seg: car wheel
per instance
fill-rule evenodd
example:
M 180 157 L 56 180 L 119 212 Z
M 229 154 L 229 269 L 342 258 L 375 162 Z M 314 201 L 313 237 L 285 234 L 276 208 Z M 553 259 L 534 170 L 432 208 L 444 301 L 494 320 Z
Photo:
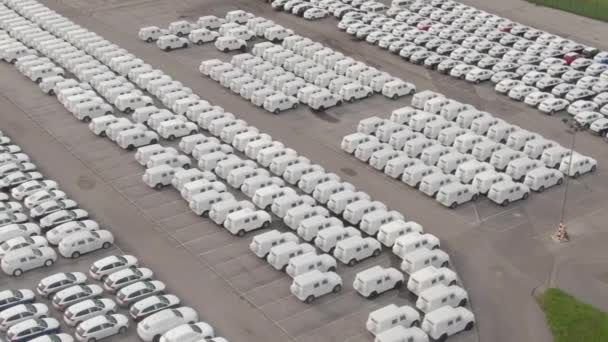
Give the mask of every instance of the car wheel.
M 353 259 L 350 260 L 347 264 L 348 266 L 352 266 L 356 265 L 357 261 L 357 260 L 353 258 Z
M 448 267 L 449 266 L 449 262 L 447 261 L 446 261 L 442 263 L 441 266 L 442 267 Z
M 447 339 L 448 335 L 446 334 L 441 335 L 436 341 L 439 342 L 443 342 Z
M 111 247 L 112 244 L 109 242 L 104 242 L 102 246 L 103 249 L 107 249 Z
M 130 114 L 132 111 L 132 109 L 128 107 L 126 108 L 125 108 L 124 112 L 128 114 Z
M 366 298 L 370 299 L 373 299 L 377 297 L 378 295 L 379 294 L 375 291 L 371 292 L 369 296 Z
M 159 342 L 161 335 L 155 335 L 152 339 L 153 342 Z
M 135 149 L 135 146 L 132 144 L 130 144 L 127 146 L 127 150 L 131 151 Z
M 470 322 L 465 326 L 465 330 L 469 331 L 473 328 L 474 324 L 474 322 Z
M 307 304 L 311 304 L 315 299 L 315 296 L 313 295 L 308 296 L 305 300 L 306 305 Z
M 273 111 L 273 114 L 276 114 L 274 115 L 279 114 L 279 112 L 280 112 L 278 108 L 277 108 Z
M 248 46 L 245 45 L 241 46 L 240 50 L 243 52 L 246 52 L 247 48 L 247 47 Z
M 501 203 L 501 207 L 502 205 L 503 207 L 508 205 L 510 202 L 508 199 L 506 199 Z
M 103 131 L 98 135 L 101 137 L 106 137 L 106 133 L 107 132 Z
M 596 165 L 595 165 L 591 167 L 590 172 L 595 172 L 596 170 Z
M 17 269 L 13 271 L 13 276 L 18 277 L 22 275 L 23 273 L 24 272 L 20 269 Z
M 401 287 L 403 284 L 403 282 L 401 281 L 397 281 L 394 286 L 393 289 L 397 289 Z
M 97 341 L 96 338 L 91 338 L 86 341 L 88 342 L 96 342 Z
M 373 257 L 376 257 L 380 255 L 381 251 L 380 249 L 376 249 L 372 254 Z
M 325 107 L 322 105 L 317 109 L 320 111 L 325 111 Z
M 171 47 L 167 46 L 164 50 L 167 52 L 169 52 L 171 49 Z
M 450 209 L 454 209 L 458 206 L 457 202 L 453 202 L 449 207 Z
M 480 82 L 480 80 L 478 79 L 474 81 L 476 82 L 474 83 L 479 84 Z
M 466 298 L 462 299 L 459 303 L 458 306 L 465 306 L 467 303 L 467 299 Z
M 334 286 L 334 288 L 332 290 L 333 293 L 337 293 L 341 291 L 342 287 L 339 283 L 338 285 Z
M 230 50 L 228 48 L 224 48 L 222 51 L 222 52 L 226 53 Z
M 187 170 L 190 169 L 190 164 L 187 164 L 183 165 L 183 168 Z
M 163 187 L 164 186 L 160 183 L 156 183 L 158 184 L 155 184 L 154 188 L 157 190 L 161 190 Z
M 294 103 L 291 108 L 294 109 L 298 108 L 297 107 L 297 103 Z
M 270 221 L 267 221 L 263 223 L 262 227 L 264 228 L 268 228 L 270 225 Z
M 185 42 L 182 46 L 182 48 L 187 48 L 188 46 L 187 42 L 186 44 Z
M 158 140 L 156 139 L 152 139 L 150 142 L 150 144 L 157 144 L 158 142 Z
M 420 322 L 417 320 L 416 320 L 412 322 L 410 326 L 410 327 L 414 327 L 419 326 Z
M 541 193 L 545 190 L 544 186 L 540 186 L 537 191 L 540 193 Z
M 127 327 L 124 326 L 120 328 L 118 333 L 122 335 L 126 333 L 127 331 Z
M 242 237 L 245 235 L 245 230 L 241 230 L 243 229 L 239 230 L 237 233 L 237 236 Z
M 154 40 L 150 37 L 149 36 L 146 40 L 147 43 L 152 43 L 153 41 Z
M 576 171 L 573 176 L 573 178 L 578 178 L 580 175 L 578 171 Z
M 80 253 L 76 251 L 77 252 L 73 252 L 71 256 L 71 258 L 75 259 L 76 258 L 80 257 Z
M 175 140 L 176 136 L 175 138 L 175 135 L 171 134 L 170 136 L 169 134 L 168 140 Z
M 392 100 L 396 100 L 398 98 L 397 94 L 394 94 L 391 98 Z

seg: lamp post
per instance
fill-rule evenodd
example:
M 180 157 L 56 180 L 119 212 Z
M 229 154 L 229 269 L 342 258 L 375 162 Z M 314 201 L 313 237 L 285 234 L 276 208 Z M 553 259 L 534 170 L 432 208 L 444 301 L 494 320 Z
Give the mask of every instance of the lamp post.
M 566 228 L 565 221 L 564 223 L 565 217 L 566 207 L 568 191 L 570 179 L 569 175 L 571 168 L 572 161 L 576 142 L 576 134 L 583 129 L 572 119 L 565 118 L 561 121 L 567 126 L 566 132 L 572 135 L 569 158 L 567 175 L 566 173 L 565 177 L 564 194 L 562 202 L 562 206 L 560 216 L 560 222 L 557 230 L 552 237 L 558 242 L 567 242 L 569 239 Z

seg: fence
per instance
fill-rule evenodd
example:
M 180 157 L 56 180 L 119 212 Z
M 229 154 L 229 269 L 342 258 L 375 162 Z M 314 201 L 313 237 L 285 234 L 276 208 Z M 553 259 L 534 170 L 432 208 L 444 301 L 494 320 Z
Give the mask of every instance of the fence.
M 604 21 L 608 21 L 608 0 L 528 0 L 529 2 L 540 5 L 554 8 L 570 12 L 595 19 Z

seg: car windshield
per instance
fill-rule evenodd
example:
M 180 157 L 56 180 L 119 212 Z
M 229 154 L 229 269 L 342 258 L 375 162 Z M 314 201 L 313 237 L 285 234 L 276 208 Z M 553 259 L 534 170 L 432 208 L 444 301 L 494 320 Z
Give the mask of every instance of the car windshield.
M 178 317 L 182 317 L 183 319 L 183 314 L 178 310 L 172 310 L 172 312 Z

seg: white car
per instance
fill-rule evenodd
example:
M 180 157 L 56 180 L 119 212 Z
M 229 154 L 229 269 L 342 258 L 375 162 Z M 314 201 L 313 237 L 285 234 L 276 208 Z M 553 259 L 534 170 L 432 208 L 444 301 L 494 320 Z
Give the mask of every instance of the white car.
M 35 303 L 31 304 L 20 304 L 7 309 L 0 312 L 0 331 L 6 331 L 12 326 L 29 319 L 34 319 L 47 317 L 49 313 L 49 310 L 47 305 L 40 303 Z
M 71 210 L 61 210 L 50 214 L 44 217 L 40 221 L 40 225 L 42 228 L 49 229 L 63 223 L 87 218 L 88 216 L 88 212 L 84 210 L 80 209 L 75 209 Z
M 7 202 L 0 202 L 0 213 L 11 213 L 20 212 L 23 210 L 23 206 L 18 202 L 13 201 L 9 201 Z
M 30 247 L 38 248 L 49 245 L 47 241 L 44 237 L 38 236 L 34 236 L 30 237 L 24 236 L 19 236 L 11 239 L 7 240 L 0 245 L 0 258 L 4 257 L 8 253 L 21 248 Z
M 39 180 L 43 178 L 42 174 L 38 172 L 24 172 L 18 171 L 7 175 L 0 180 L 0 188 L 5 189 L 14 187 L 32 180 Z
M 196 29 L 190 32 L 189 36 L 188 37 L 190 41 L 198 45 L 201 45 L 208 42 L 212 42 L 214 41 L 220 36 L 218 32 L 203 28 L 199 28 L 201 29 Z
M 160 37 L 168 34 L 168 30 L 159 28 L 160 27 L 154 26 L 149 26 L 147 27 L 143 27 L 139 30 L 138 35 L 140 39 L 149 43 L 155 41 Z
M 44 266 L 49 267 L 53 265 L 57 258 L 55 251 L 49 247 L 42 247 L 38 248 L 30 247 L 26 247 L 11 252 L 7 254 L 2 258 L 1 267 L 6 274 L 18 277 L 27 271 Z
M 116 311 L 117 307 L 116 303 L 112 300 L 107 298 L 102 298 L 98 299 L 88 299 L 78 303 L 74 304 L 67 308 L 64 314 L 64 321 L 70 326 L 78 326 L 80 323 L 96 316 L 112 314 Z
M 579 100 L 572 103 L 568 107 L 567 112 L 572 115 L 576 115 L 581 112 L 588 111 L 595 111 L 598 109 L 598 105 L 595 102 L 591 101 L 583 100 Z
M 223 52 L 227 52 L 236 50 L 240 50 L 245 52 L 247 48 L 247 43 L 245 40 L 232 37 L 223 36 L 218 38 L 217 38 L 214 44 L 217 49 Z
M 129 325 L 129 320 L 125 315 L 119 314 L 113 314 L 109 315 L 102 315 L 91 318 L 78 325 L 75 335 L 76 339 L 82 342 L 88 342 L 100 340 L 118 334 L 123 335 L 127 332 Z
M 84 220 L 80 221 L 72 221 L 64 223 L 50 230 L 46 233 L 46 237 L 49 243 L 53 245 L 59 244 L 62 239 L 67 236 L 74 233 L 87 230 L 95 230 L 99 229 L 99 225 L 96 221 L 92 220 Z
M 265 98 L 263 105 L 264 109 L 275 114 L 277 114 L 281 112 L 289 109 L 293 109 L 297 108 L 298 102 L 296 98 L 292 96 L 288 96 L 282 93 L 278 93 L 269 96 Z
M 18 237 L 31 237 L 36 235 L 40 235 L 41 231 L 40 227 L 36 224 L 32 223 L 25 223 L 23 224 L 13 224 L 7 225 L 0 227 L 0 243 L 2 243 L 13 238 Z
M 324 18 L 328 16 L 329 14 L 326 10 L 319 8 L 314 7 L 305 11 L 303 17 L 308 20 L 315 20 Z
M 113 255 L 98 260 L 94 262 L 91 266 L 89 270 L 89 274 L 93 279 L 100 280 L 104 280 L 108 275 L 126 268 L 134 267 L 138 267 L 138 262 L 137 258 L 131 255 Z
M 47 334 L 57 333 L 60 327 L 58 321 L 53 318 L 40 318 L 36 319 L 28 319 L 13 326 L 7 331 L 7 336 L 10 336 L 9 341 L 30 341 L 32 338 Z
M 65 192 L 58 190 L 53 189 L 49 190 L 43 189 L 45 190 L 40 190 L 26 197 L 24 201 L 24 204 L 26 208 L 30 209 L 44 202 L 53 200 L 57 200 L 66 198 Z
M 549 98 L 539 102 L 538 109 L 542 112 L 549 114 L 553 114 L 560 111 L 567 109 L 570 104 L 570 102 L 564 99 L 558 98 Z
M 79 204 L 77 202 L 70 199 L 60 199 L 54 200 L 46 201 L 30 209 L 30 217 L 34 219 L 41 217 L 60 210 L 64 210 L 76 208 Z
M 9 225 L 22 223 L 26 222 L 28 220 L 28 216 L 20 212 L 15 212 L 17 213 L 1 213 L 0 216 L 0 227 L 1 227 Z
M 78 258 L 80 255 L 95 251 L 102 248 L 105 249 L 109 248 L 114 242 L 114 238 L 111 232 L 104 230 L 86 230 L 69 235 L 63 239 L 61 241 L 58 246 L 58 251 L 62 256 L 72 258 Z
M 175 49 L 186 48 L 189 46 L 189 42 L 187 38 L 179 37 L 175 35 L 166 35 L 158 38 L 156 43 L 159 48 L 165 51 L 170 51 Z
M 86 283 L 87 278 L 85 274 L 81 272 L 75 272 L 65 273 L 61 273 L 57 273 L 47 277 L 41 279 L 36 288 L 37 293 L 44 297 L 50 298 L 53 294 L 72 286 Z
M 162 310 L 175 307 L 180 304 L 180 300 L 177 296 L 169 294 L 163 295 L 157 295 L 145 298 L 136 302 L 130 307 L 129 312 L 130 316 L 137 322 L 141 321 L 146 317 Z
M 465 79 L 466 81 L 475 83 L 477 84 L 488 80 L 492 77 L 494 73 L 490 70 L 478 68 L 475 68 L 470 71 L 466 74 Z
M 159 312 L 155 313 L 138 323 L 137 330 L 138 335 L 143 342 L 159 341 L 161 336 L 168 331 L 183 324 L 192 324 L 198 321 L 198 315 L 196 311 L 189 307 L 180 307 L 173 309 L 166 309 Z
M 113 273 L 106 277 L 103 284 L 106 291 L 114 293 L 126 286 L 130 285 L 139 281 L 150 280 L 153 275 L 153 271 L 148 268 L 142 267 L 137 268 L 127 268 Z
M 538 106 L 542 101 L 555 97 L 550 93 L 538 91 L 537 91 L 529 94 L 525 97 L 524 102 L 526 104 L 534 107 Z
M 207 323 L 203 322 L 198 322 L 191 324 L 183 324 L 171 329 L 162 335 L 160 339 L 161 342 L 195 342 L 203 340 L 207 341 L 215 336 L 213 327 Z

